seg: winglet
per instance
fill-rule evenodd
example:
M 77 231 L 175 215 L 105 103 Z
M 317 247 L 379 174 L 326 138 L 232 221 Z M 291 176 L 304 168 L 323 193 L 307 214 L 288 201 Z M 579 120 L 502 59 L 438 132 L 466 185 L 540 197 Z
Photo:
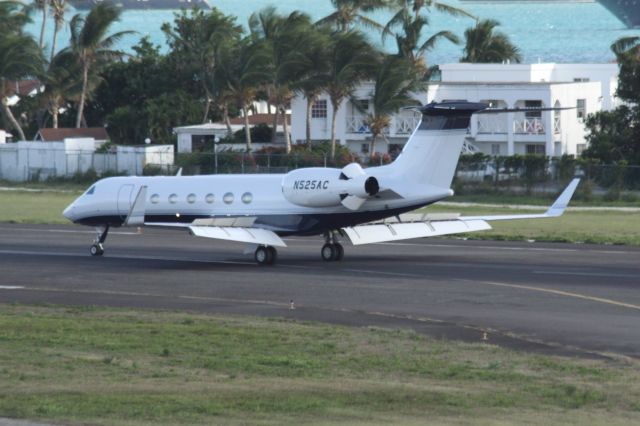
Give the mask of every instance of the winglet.
M 580 178 L 574 178 L 556 200 L 547 211 L 545 215 L 549 217 L 556 217 L 561 216 L 564 212 L 576 189 L 580 181 Z

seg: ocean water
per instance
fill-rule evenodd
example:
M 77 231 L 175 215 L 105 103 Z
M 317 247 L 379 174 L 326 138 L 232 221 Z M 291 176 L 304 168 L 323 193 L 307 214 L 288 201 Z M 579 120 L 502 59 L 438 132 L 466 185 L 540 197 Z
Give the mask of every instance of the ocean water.
M 507 4 L 485 3 L 463 3 L 453 0 L 447 3 L 463 8 L 477 17 L 497 19 L 501 24 L 500 30 L 508 35 L 521 50 L 525 63 L 546 62 L 571 63 L 600 63 L 614 61 L 610 46 L 618 38 L 631 35 L 640 36 L 640 31 L 628 29 L 601 5 L 597 3 L 516 3 Z M 211 4 L 226 14 L 235 15 L 239 23 L 246 27 L 249 16 L 255 11 L 274 3 L 280 13 L 288 13 L 294 10 L 302 10 L 316 20 L 332 12 L 330 0 L 279 0 L 275 2 L 267 0 L 210 0 Z M 127 51 L 143 36 L 148 35 L 153 43 L 159 45 L 164 52 L 167 48 L 165 38 L 160 28 L 163 22 L 171 22 L 176 11 L 164 10 L 148 11 L 124 11 L 120 22 L 113 26 L 113 31 L 134 30 L 135 34 L 124 38 L 118 47 Z M 430 21 L 429 34 L 445 29 L 452 31 L 462 39 L 465 29 L 474 25 L 473 19 L 458 17 L 433 12 L 429 14 Z M 430 64 L 457 62 L 462 54 L 462 47 L 443 40 L 426 58 Z M 372 41 L 390 51 L 395 49 L 393 41 L 389 40 L 383 45 L 378 34 L 368 31 Z M 37 36 L 40 30 L 39 16 L 35 15 L 29 30 Z M 379 12 L 371 16 L 379 22 L 385 23 L 391 15 L 386 12 Z M 60 48 L 67 44 L 69 32 L 66 27 L 59 36 Z M 47 33 L 47 44 L 51 45 L 52 25 L 50 21 Z M 68 19 L 76 12 L 70 8 Z

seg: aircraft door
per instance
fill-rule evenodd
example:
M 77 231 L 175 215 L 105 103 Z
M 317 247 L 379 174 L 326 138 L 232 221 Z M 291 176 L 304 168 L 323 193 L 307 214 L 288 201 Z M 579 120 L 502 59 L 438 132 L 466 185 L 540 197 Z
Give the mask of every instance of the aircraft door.
M 117 203 L 118 213 L 122 220 L 126 218 L 131 208 L 132 202 L 133 202 L 132 197 L 134 186 L 133 184 L 126 184 L 121 186 L 118 192 L 118 198 Z

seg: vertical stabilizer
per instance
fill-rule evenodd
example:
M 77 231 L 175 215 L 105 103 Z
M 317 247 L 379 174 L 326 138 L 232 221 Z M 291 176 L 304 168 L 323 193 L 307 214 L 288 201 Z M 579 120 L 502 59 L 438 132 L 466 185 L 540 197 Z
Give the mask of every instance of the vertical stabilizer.
M 402 175 L 403 179 L 416 184 L 427 184 L 448 189 L 451 185 L 464 140 L 466 136 L 472 114 L 488 108 L 488 104 L 465 102 L 445 102 L 443 103 L 431 103 L 421 108 L 422 118 L 421 122 L 410 138 L 399 156 L 391 165 L 394 173 Z

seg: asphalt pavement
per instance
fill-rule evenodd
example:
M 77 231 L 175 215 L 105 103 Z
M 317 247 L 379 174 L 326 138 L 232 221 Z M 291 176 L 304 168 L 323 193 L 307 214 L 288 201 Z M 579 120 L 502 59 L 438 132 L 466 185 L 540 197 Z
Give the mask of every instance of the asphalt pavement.
M 424 239 L 354 247 L 345 241 L 345 259 L 340 262 L 323 262 L 320 257 L 321 238 L 285 238 L 289 247 L 279 250 L 279 263 L 272 267 L 256 265 L 241 244 L 196 238 L 180 231 L 117 229 L 110 233 L 103 257 L 91 257 L 87 252 L 95 232 L 89 228 L 68 226 L 1 224 L 0 229 L 0 303 L 37 303 L 147 308 L 282 317 L 349 325 L 406 328 L 438 338 L 490 343 L 525 351 L 587 357 L 629 356 L 640 359 L 640 247 Z

